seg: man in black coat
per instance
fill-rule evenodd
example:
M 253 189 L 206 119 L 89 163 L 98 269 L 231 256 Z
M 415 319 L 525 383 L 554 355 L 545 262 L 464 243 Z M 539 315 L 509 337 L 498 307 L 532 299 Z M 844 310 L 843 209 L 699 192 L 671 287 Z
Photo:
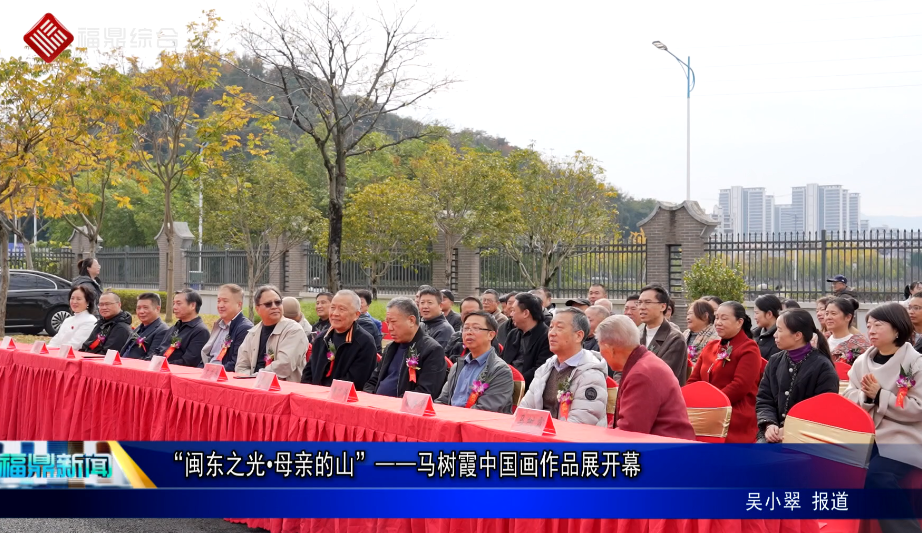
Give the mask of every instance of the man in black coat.
M 311 356 L 302 374 L 301 383 L 326 386 L 331 386 L 333 379 L 353 382 L 357 390 L 362 390 L 375 369 L 377 357 L 376 348 L 372 336 L 357 324 L 361 306 L 359 297 L 355 292 L 348 290 L 341 290 L 333 298 L 330 305 L 330 328 L 314 340 L 311 350 Z
M 173 296 L 173 314 L 177 317 L 177 321 L 169 330 L 158 347 L 149 352 L 149 356 L 165 356 L 169 364 L 193 367 L 198 367 L 202 360 L 202 350 L 209 338 L 210 333 L 207 327 L 198 315 L 201 309 L 202 301 L 201 297 L 196 291 L 189 289 L 184 289 Z
M 451 337 L 455 330 L 449 323 L 441 311 L 442 293 L 436 289 L 430 286 L 423 286 L 418 293 L 419 297 L 419 310 L 424 323 L 426 327 L 426 333 L 435 340 L 445 349 Z
M 122 310 L 119 296 L 111 292 L 104 292 L 99 299 L 99 310 L 100 316 L 96 325 L 80 351 L 89 353 L 104 354 L 109 350 L 119 350 L 123 348 L 130 337 L 132 332 L 131 326 L 132 318 L 130 314 Z
M 160 344 L 169 329 L 160 318 L 161 300 L 159 295 L 155 293 L 143 293 L 138 298 L 136 304 L 136 314 L 141 324 L 133 331 L 129 340 L 120 352 L 122 358 L 147 359 L 149 351 Z
M 401 398 L 406 391 L 425 393 L 437 398 L 443 386 L 447 373 L 447 365 L 443 348 L 434 339 L 423 333 L 419 326 L 420 320 L 418 309 L 410 298 L 394 298 L 387 305 L 386 318 L 393 340 L 384 351 L 380 364 L 364 387 L 364 392 Z
M 453 306 L 455 302 L 455 297 L 452 291 L 445 289 L 441 289 L 442 299 L 440 306 L 442 312 L 448 322 L 456 332 L 460 331 L 462 323 L 462 316 L 453 310 Z
M 316 299 L 315 309 L 318 317 L 318 321 L 312 325 L 311 343 L 317 338 L 323 335 L 330 326 L 329 315 L 329 311 L 333 295 L 332 293 L 324 291 L 317 294 Z
M 535 295 L 528 293 L 520 293 L 515 296 L 515 305 L 513 309 L 512 318 L 515 324 L 515 328 L 509 332 L 502 356 L 504 361 L 514 366 L 524 376 L 526 389 L 530 384 L 534 376 L 536 369 L 543 365 L 549 357 L 553 355 L 549 348 L 548 335 L 548 328 L 544 321 L 543 308 L 540 300 Z

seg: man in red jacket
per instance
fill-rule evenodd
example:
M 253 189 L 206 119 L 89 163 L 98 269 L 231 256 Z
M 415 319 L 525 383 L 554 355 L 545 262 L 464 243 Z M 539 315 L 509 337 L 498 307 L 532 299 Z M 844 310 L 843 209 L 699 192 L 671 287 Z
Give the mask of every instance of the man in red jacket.
M 613 370 L 622 373 L 615 409 L 615 427 L 622 430 L 681 439 L 695 440 L 695 433 L 688 418 L 686 405 L 677 379 L 672 370 L 666 363 L 640 343 L 640 333 L 631 319 L 623 315 L 608 317 L 600 323 L 595 333 L 602 355 Z

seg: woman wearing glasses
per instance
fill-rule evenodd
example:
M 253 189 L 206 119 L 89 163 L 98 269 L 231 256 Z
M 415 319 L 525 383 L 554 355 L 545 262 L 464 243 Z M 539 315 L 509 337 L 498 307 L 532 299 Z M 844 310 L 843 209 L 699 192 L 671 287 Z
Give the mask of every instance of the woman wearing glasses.
M 295 382 L 300 382 L 303 369 L 306 363 L 307 338 L 300 324 L 283 316 L 282 299 L 279 289 L 268 285 L 258 288 L 254 296 L 257 314 L 261 317 L 260 323 L 250 330 L 239 349 L 235 372 L 241 375 L 254 375 L 264 369 L 269 372 L 274 372 L 279 379 Z

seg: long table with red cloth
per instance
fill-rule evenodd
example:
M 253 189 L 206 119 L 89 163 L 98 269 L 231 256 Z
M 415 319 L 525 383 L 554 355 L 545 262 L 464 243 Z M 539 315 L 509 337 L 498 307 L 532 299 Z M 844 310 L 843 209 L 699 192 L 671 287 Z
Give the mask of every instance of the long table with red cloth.
M 400 413 L 400 399 L 358 393 L 358 403 L 339 403 L 328 400 L 329 388 L 282 382 L 280 392 L 255 390 L 255 379 L 235 379 L 233 372 L 225 383 L 200 380 L 201 369 L 170 365 L 170 373 L 147 371 L 148 362 L 124 359 L 121 365 L 106 365 L 101 359 L 65 358 L 52 349 L 49 355 L 30 354 L 28 350 L 0 350 L 0 440 L 191 440 L 419 442 L 667 442 L 671 439 L 556 421 L 556 437 L 541 437 L 511 432 L 511 415 L 437 405 L 435 418 Z M 607 532 L 710 533 L 812 533 L 820 531 L 816 520 L 594 520 L 488 519 L 234 519 L 230 520 L 278 533 L 311 533 L 377 531 L 417 533 L 596 533 Z

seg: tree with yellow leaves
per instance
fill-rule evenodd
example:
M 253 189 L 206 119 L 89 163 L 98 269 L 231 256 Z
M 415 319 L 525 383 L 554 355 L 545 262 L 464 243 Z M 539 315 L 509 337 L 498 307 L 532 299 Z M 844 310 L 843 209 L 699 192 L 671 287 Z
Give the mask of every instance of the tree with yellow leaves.
M 134 83 L 142 90 L 150 112 L 144 124 L 140 127 L 134 145 L 141 167 L 161 182 L 164 189 L 164 206 L 163 229 L 166 235 L 166 292 L 172 294 L 176 258 L 173 252 L 175 233 L 172 206 L 172 195 L 185 179 L 198 177 L 205 170 L 205 162 L 210 158 L 218 158 L 221 153 L 241 146 L 239 132 L 254 116 L 247 110 L 244 102 L 253 98 L 242 95 L 238 87 L 227 87 L 216 111 L 203 117 L 198 114 L 194 107 L 196 96 L 218 85 L 221 61 L 230 60 L 230 54 L 222 54 L 213 47 L 212 39 L 220 20 L 213 11 L 207 11 L 203 22 L 193 22 L 187 26 L 190 36 L 183 51 L 164 51 L 159 55 L 157 66 L 144 71 L 135 59 L 131 59 L 136 74 Z M 173 320 L 171 307 L 167 305 L 167 321 Z
M 9 236 L 14 224 L 13 219 L 27 213 L 27 203 L 19 200 L 45 194 L 62 178 L 58 151 L 70 117 L 65 103 L 73 96 L 79 76 L 85 65 L 69 51 L 65 51 L 53 63 L 46 63 L 38 58 L 30 61 L 18 58 L 0 59 L 0 336 L 4 333 L 9 276 Z
M 94 254 L 98 244 L 99 234 L 108 207 L 107 202 L 109 196 L 116 201 L 118 208 L 131 208 L 130 198 L 111 193 L 110 189 L 119 185 L 122 180 L 133 180 L 138 182 L 142 192 L 146 192 L 147 175 L 141 172 L 136 165 L 138 153 L 132 150 L 136 130 L 143 124 L 149 110 L 142 92 L 136 88 L 128 76 L 120 72 L 112 65 L 105 65 L 98 69 L 87 69 L 85 77 L 77 88 L 77 97 L 67 102 L 72 118 L 65 133 L 65 142 L 61 149 L 67 153 L 66 180 L 58 183 L 56 200 L 70 206 L 71 210 L 60 209 L 62 218 L 93 245 Z

